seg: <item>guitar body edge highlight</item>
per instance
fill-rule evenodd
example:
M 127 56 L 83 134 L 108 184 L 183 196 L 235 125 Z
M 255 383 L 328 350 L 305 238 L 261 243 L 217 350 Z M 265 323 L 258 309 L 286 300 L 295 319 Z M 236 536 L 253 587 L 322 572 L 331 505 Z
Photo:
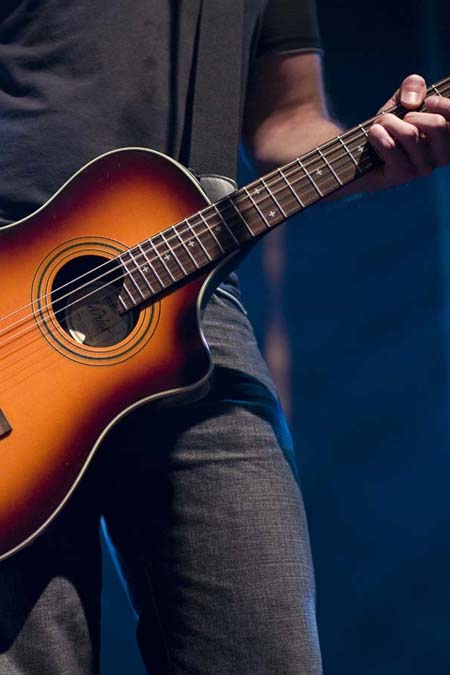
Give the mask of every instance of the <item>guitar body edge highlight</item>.
M 198 182 L 182 165 L 160 153 L 142 148 L 125 148 L 101 155 L 77 172 L 44 206 L 22 220 L 7 226 L 0 232 L 0 281 L 14 291 L 6 304 L 1 300 L 0 319 L 0 408 L 11 427 L 10 432 L 0 437 L 0 561 L 23 549 L 42 533 L 60 512 L 77 487 L 102 441 L 112 428 L 131 411 L 147 403 L 200 397 L 207 390 L 213 364 L 200 323 L 202 305 L 221 267 L 227 264 L 234 255 L 228 256 L 215 267 L 136 313 L 132 327 L 125 326 L 119 342 L 100 347 L 81 344 L 74 338 L 81 331 L 71 329 L 70 322 L 60 325 L 57 313 L 47 307 L 52 296 L 52 284 L 61 283 L 61 270 L 89 258 L 102 265 L 124 250 L 209 204 L 209 200 Z M 15 309 L 26 305 L 28 309 L 17 314 Z

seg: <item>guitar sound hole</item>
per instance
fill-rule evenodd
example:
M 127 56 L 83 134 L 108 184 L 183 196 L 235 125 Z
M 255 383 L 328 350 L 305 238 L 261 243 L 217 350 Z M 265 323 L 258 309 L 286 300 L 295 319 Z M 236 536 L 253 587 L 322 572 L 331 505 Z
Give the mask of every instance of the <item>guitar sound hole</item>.
M 122 315 L 118 311 L 118 298 L 122 285 L 123 268 L 116 263 L 100 256 L 89 255 L 75 258 L 62 267 L 55 277 L 52 293 L 52 305 L 56 318 L 66 333 L 78 343 L 92 347 L 109 347 L 122 341 L 129 335 L 136 325 L 139 311 L 130 311 Z

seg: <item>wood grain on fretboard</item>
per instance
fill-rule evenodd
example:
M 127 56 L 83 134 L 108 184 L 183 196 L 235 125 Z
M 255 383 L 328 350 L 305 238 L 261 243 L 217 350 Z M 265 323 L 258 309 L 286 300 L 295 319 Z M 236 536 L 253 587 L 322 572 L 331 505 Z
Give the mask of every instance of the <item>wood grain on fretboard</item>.
M 368 142 L 368 130 L 376 119 L 387 112 L 403 117 L 408 111 L 400 106 L 396 106 L 360 124 L 343 134 L 245 186 L 226 197 L 121 254 L 118 259 L 126 272 L 122 290 L 119 296 L 122 311 L 127 311 L 168 291 L 175 286 L 207 269 L 228 255 L 244 247 L 291 216 L 296 214 L 381 164 L 380 159 Z M 446 78 L 428 88 L 427 95 L 450 96 L 450 78 Z

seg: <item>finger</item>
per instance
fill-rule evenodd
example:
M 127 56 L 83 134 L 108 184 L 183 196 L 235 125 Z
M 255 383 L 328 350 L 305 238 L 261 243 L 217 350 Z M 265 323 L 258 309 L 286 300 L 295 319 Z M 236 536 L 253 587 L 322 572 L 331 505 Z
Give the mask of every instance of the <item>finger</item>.
M 368 137 L 372 146 L 380 157 L 385 163 L 383 169 L 385 181 L 392 185 L 401 183 L 416 177 L 416 173 L 406 153 L 401 147 L 382 125 L 378 124 L 374 124 L 368 131 Z
M 411 163 L 415 168 L 418 175 L 429 175 L 433 167 L 426 144 L 421 142 L 419 129 L 416 126 L 412 125 L 392 114 L 387 114 L 378 120 L 378 125 L 382 126 L 394 140 L 406 153 Z
M 426 107 L 428 112 L 436 113 L 442 115 L 450 123 L 450 99 L 442 96 L 431 96 L 426 99 Z
M 404 117 L 405 121 L 417 127 L 419 131 L 425 138 L 425 142 L 428 147 L 428 152 L 431 163 L 435 166 L 440 167 L 445 166 L 450 160 L 450 138 L 449 125 L 445 117 L 439 114 L 431 114 L 427 113 L 411 112 Z
M 424 102 L 426 95 L 426 84 L 424 79 L 421 75 L 413 74 L 403 80 L 400 88 L 399 97 L 399 101 L 402 106 L 410 110 L 419 108 Z
M 415 109 L 420 107 L 424 101 L 426 94 L 426 84 L 424 78 L 417 74 L 413 74 L 404 79 L 400 87 L 378 112 L 381 113 L 399 104 L 408 109 Z
M 386 155 L 397 148 L 395 141 L 381 124 L 373 124 L 368 133 L 368 137 L 371 144 L 383 160 L 388 156 Z

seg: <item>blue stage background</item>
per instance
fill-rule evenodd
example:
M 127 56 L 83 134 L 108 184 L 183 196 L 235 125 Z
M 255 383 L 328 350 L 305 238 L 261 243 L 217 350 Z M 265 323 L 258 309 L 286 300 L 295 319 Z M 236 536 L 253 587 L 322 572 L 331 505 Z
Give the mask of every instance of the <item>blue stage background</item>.
M 316 572 L 319 626 L 326 675 L 417 675 L 450 673 L 448 641 L 450 632 L 450 494 L 449 351 L 450 313 L 450 171 L 446 169 L 410 185 L 338 205 L 318 207 L 285 226 L 284 310 L 291 351 L 292 426 L 300 463 L 302 485 L 309 519 Z M 383 0 L 368 5 L 354 0 L 318 0 L 324 45 L 326 82 L 334 116 L 347 126 L 371 116 L 409 72 L 421 72 L 432 82 L 450 74 L 449 10 L 444 1 L 399 3 Z M 105 561 L 102 675 L 140 675 L 144 672 L 135 649 L 133 617 L 107 557 Z M 262 252 L 258 248 L 240 269 L 244 295 L 262 345 L 270 318 L 261 285 Z

